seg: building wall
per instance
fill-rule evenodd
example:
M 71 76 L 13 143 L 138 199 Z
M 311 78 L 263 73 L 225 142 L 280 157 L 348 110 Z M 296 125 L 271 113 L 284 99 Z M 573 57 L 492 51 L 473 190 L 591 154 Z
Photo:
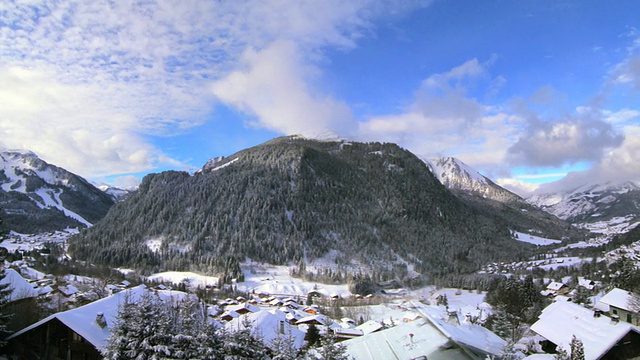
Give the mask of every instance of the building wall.
M 624 321 L 636 326 L 640 326 L 640 314 L 636 313 L 630 312 L 626 310 L 612 306 L 610 306 L 610 314 L 619 316 L 619 321 Z

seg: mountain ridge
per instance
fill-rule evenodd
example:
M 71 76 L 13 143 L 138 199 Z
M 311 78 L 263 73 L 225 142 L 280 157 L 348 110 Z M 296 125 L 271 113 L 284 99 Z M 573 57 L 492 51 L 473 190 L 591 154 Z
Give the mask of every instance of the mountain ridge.
M 126 261 L 137 262 L 135 266 L 157 269 L 187 269 L 215 273 L 225 271 L 246 258 L 276 264 L 299 264 L 325 256 L 331 249 L 340 255 L 334 260 L 341 266 L 364 265 L 382 277 L 405 278 L 411 268 L 421 274 L 431 274 L 474 270 L 486 260 L 526 253 L 536 248 L 513 240 L 508 227 L 500 220 L 475 210 L 450 193 L 432 174 L 423 161 L 395 144 L 363 143 L 340 141 L 323 142 L 295 137 L 282 137 L 222 158 L 212 159 L 194 174 L 173 171 L 145 176 L 137 192 L 125 201 L 114 206 L 104 220 L 73 238 L 69 249 L 78 258 L 107 263 L 114 266 L 134 266 Z M 150 242 L 160 244 L 154 252 L 149 247 Z
M 460 160 L 452 157 L 442 157 L 437 159 L 425 160 L 436 177 L 454 194 L 481 212 L 491 212 L 502 218 L 504 222 L 511 224 L 512 230 L 546 237 L 559 240 L 568 238 L 579 239 L 586 236 L 585 232 L 572 227 L 569 223 L 557 218 L 553 215 L 530 204 L 523 198 L 501 187 Z
M 0 152 L 0 206 L 4 211 L 5 227 L 11 230 L 28 233 L 46 231 L 59 230 L 69 227 L 87 227 L 100 220 L 106 213 L 108 209 L 113 203 L 111 198 L 82 178 L 64 169 L 48 163 L 41 159 L 33 152 L 29 150 L 5 150 Z

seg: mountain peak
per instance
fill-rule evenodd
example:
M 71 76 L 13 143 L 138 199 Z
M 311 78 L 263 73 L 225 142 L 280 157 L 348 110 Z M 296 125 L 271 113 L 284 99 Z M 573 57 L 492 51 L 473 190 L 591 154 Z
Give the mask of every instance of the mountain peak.
M 110 197 L 93 186 L 84 179 L 64 169 L 48 163 L 38 157 L 34 152 L 27 150 L 2 150 L 0 154 L 0 199 L 4 212 L 3 216 L 7 228 L 20 232 L 33 232 L 59 230 L 68 227 L 89 226 L 104 216 L 113 202 Z
M 428 161 L 427 161 L 434 174 L 440 181 L 444 185 L 450 188 L 458 188 L 458 187 L 467 189 L 475 183 L 486 185 L 489 185 L 489 180 L 474 169 L 455 157 L 442 157 Z

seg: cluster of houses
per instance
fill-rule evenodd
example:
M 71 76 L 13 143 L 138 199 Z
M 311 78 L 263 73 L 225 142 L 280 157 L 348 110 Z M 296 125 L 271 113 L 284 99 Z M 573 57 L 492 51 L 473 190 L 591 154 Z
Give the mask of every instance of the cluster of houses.
M 262 294 L 223 300 L 208 307 L 209 320 L 217 326 L 232 331 L 248 327 L 267 346 L 283 339 L 296 348 L 302 348 L 309 340 L 309 329 L 313 326 L 322 334 L 331 333 L 345 345 L 348 355 L 355 359 L 483 359 L 490 358 L 501 359 L 506 342 L 487 329 L 477 324 L 462 308 L 460 312 L 439 304 L 435 297 L 427 304 L 416 301 L 393 304 L 398 321 L 370 320 L 360 324 L 349 318 L 334 319 L 322 313 L 322 309 L 316 305 L 304 305 L 306 297 Z M 540 342 L 539 349 L 548 354 L 570 349 L 573 337 L 582 340 L 586 359 L 640 359 L 640 296 L 621 289 L 613 289 L 597 301 L 591 309 L 571 301 L 572 290 L 563 282 L 550 282 L 542 293 L 554 300 L 531 327 Z M 11 346 L 21 358 L 78 359 L 99 359 L 117 315 L 118 307 L 126 301 L 134 301 L 148 292 L 167 301 L 179 301 L 191 295 L 162 286 L 148 287 L 143 285 L 132 287 L 126 282 L 108 287 L 110 295 L 102 299 L 75 303 L 76 308 L 58 312 L 16 332 L 9 338 Z M 5 282 L 10 282 L 13 290 L 11 301 L 37 296 L 49 296 L 54 293 L 76 300 L 83 294 L 70 284 L 56 284 L 55 279 L 44 276 L 30 282 L 20 276 L 20 269 L 6 269 Z M 579 277 L 579 285 L 588 290 L 594 290 L 597 283 Z M 538 354 L 530 357 L 537 360 L 546 355 Z M 313 291 L 306 296 L 321 296 Z
M 39 303 L 47 305 L 54 310 L 60 310 L 73 307 L 91 302 L 97 300 L 106 294 L 112 294 L 124 290 L 132 285 L 126 280 L 116 284 L 110 284 L 103 288 L 98 284 L 86 284 L 85 288 L 96 288 L 88 291 L 82 291 L 73 283 L 80 283 L 76 276 L 76 281 L 68 281 L 63 277 L 56 277 L 50 274 L 43 274 L 35 271 L 30 267 L 29 258 L 12 263 L 10 268 L 5 269 L 7 275 L 1 283 L 9 283 L 12 290 L 10 301 L 14 301 L 36 298 L 43 300 Z M 90 282 L 96 282 L 93 279 L 83 278 Z M 93 290 L 99 290 L 100 295 Z
M 636 359 L 640 358 L 640 303 L 640 296 L 622 289 L 614 288 L 601 298 L 591 309 L 569 301 L 556 301 L 544 309 L 537 322 L 531 326 L 531 330 L 542 337 L 542 350 L 549 353 L 556 353 L 560 348 L 568 352 L 571 348 L 571 342 L 574 337 L 582 341 L 584 348 L 585 360 L 615 360 Z
M 449 311 L 443 306 L 431 306 L 416 302 L 399 305 L 397 311 L 403 311 L 402 320 L 394 324 L 375 321 L 369 321 L 359 325 L 351 318 L 333 319 L 321 313 L 319 307 L 302 305 L 295 298 L 269 296 L 264 297 L 228 299 L 215 306 L 209 308 L 210 321 L 231 331 L 247 327 L 268 346 L 280 339 L 284 339 L 298 349 L 306 343 L 308 331 L 312 324 L 322 333 L 332 332 L 346 347 L 348 354 L 357 359 L 370 359 L 393 358 L 393 354 L 400 355 L 400 358 L 413 359 L 421 356 L 484 360 L 488 356 L 499 356 L 506 342 L 487 329 L 472 323 L 458 313 Z M 189 295 L 179 291 L 151 288 L 142 285 L 130 288 L 94 302 L 69 310 L 56 313 L 11 335 L 9 339 L 14 350 L 22 359 L 47 357 L 53 359 L 101 359 L 101 350 L 106 346 L 111 327 L 115 322 L 119 305 L 126 301 L 134 301 L 147 292 L 168 301 L 178 301 Z

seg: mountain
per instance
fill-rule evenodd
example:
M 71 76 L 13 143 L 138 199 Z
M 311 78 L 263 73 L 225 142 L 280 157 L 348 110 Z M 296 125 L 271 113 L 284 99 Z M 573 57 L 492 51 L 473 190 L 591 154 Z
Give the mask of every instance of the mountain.
M 490 213 L 478 211 L 452 194 L 433 175 L 424 162 L 411 153 L 393 144 L 345 142 L 325 142 L 285 136 L 227 157 L 212 159 L 193 175 L 183 172 L 170 171 L 146 176 L 136 192 L 125 201 L 115 204 L 103 220 L 71 239 L 69 250 L 76 258 L 110 265 L 143 268 L 153 271 L 162 269 L 193 270 L 209 273 L 237 271 L 237 263 L 247 259 L 275 264 L 298 264 L 299 271 L 312 264 L 343 269 L 366 269 L 374 277 L 403 279 L 417 273 L 433 275 L 474 271 L 488 261 L 529 256 L 535 247 L 512 239 L 509 226 Z
M 616 183 L 612 182 L 584 185 L 569 191 L 550 194 L 534 195 L 526 200 L 531 203 L 560 218 L 583 227 L 602 232 L 622 233 L 640 224 L 640 186 L 633 182 L 627 181 Z
M 584 236 L 584 232 L 573 227 L 568 223 L 530 204 L 519 196 L 499 186 L 460 160 L 452 157 L 444 157 L 426 161 L 431 170 L 444 186 L 461 199 L 480 212 L 491 213 L 510 226 L 512 230 L 554 239 L 571 238 L 576 240 Z
M 110 196 L 114 202 L 124 201 L 130 194 L 137 189 L 134 187 L 129 187 L 125 188 L 106 184 L 94 184 L 97 188 Z
M 32 152 L 23 150 L 6 150 L 0 152 L 0 207 L 4 212 L 3 218 L 5 228 L 23 233 L 33 233 L 63 229 L 67 227 L 87 227 L 101 219 L 113 204 L 112 198 L 101 191 L 82 178 L 63 169 L 45 162 Z

